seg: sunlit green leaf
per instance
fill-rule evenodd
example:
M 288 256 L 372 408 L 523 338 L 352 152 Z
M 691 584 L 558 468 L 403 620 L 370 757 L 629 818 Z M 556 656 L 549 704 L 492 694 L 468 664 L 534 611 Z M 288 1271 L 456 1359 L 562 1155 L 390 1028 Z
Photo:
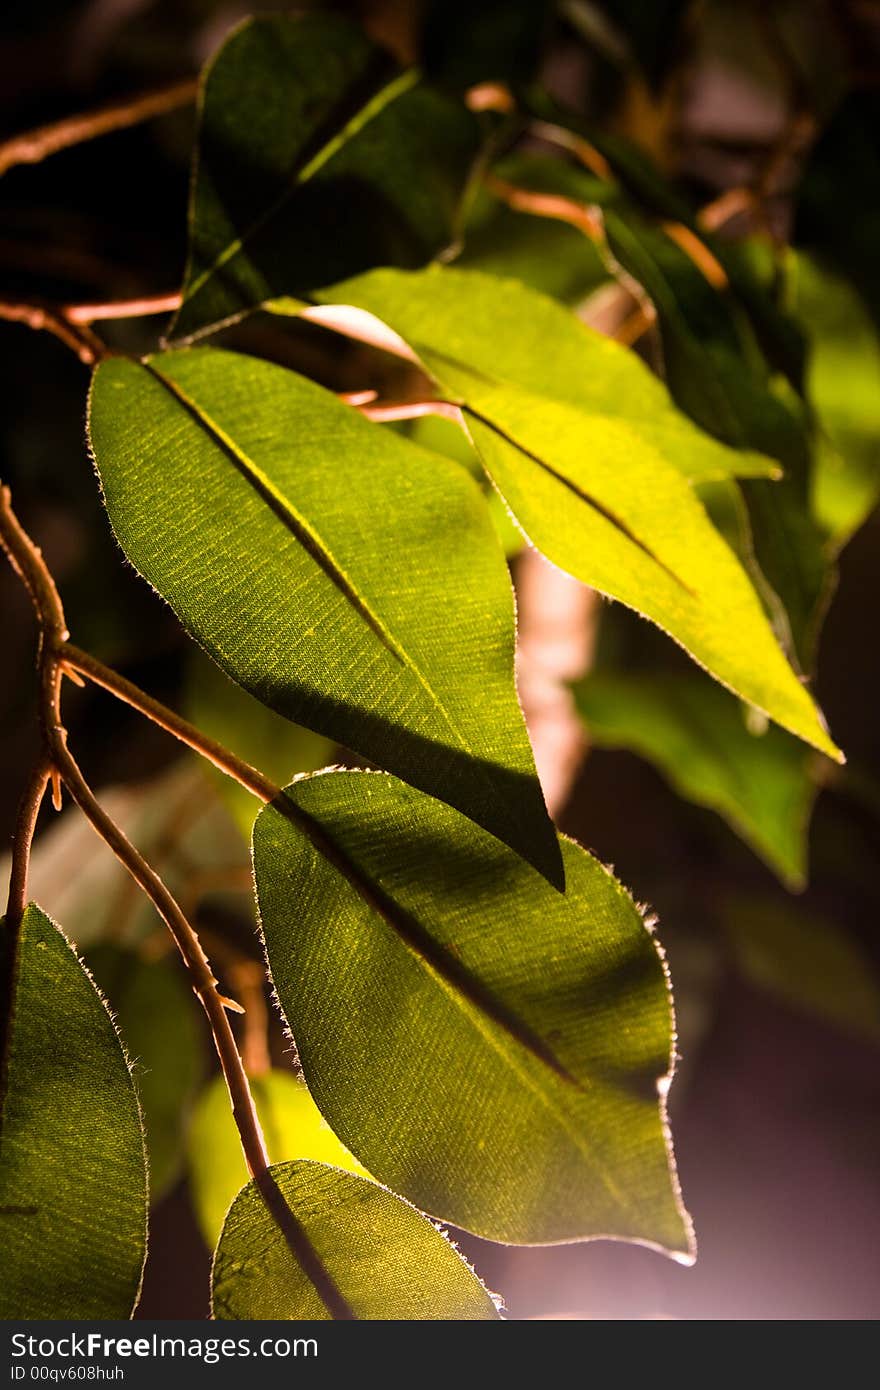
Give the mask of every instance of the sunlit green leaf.
M 320 1163 L 292 1161 L 270 1170 L 292 1216 L 287 1239 L 252 1182 L 240 1192 L 227 1216 L 212 1266 L 212 1309 L 215 1319 L 321 1320 L 334 1316 L 308 1271 L 316 1271 L 323 1287 L 328 1281 L 350 1317 L 366 1320 L 481 1320 L 498 1318 L 497 1304 L 445 1235 L 410 1205 L 374 1183 Z
M 155 958 L 105 942 L 87 952 L 87 965 L 112 1011 L 125 1042 L 143 1115 L 149 1161 L 150 1199 L 155 1204 L 176 1179 L 183 1163 L 185 1117 L 203 1070 L 205 1053 L 198 1004 L 176 957 L 167 956 Z
M 466 425 L 491 477 L 530 540 L 552 561 L 601 592 L 616 597 L 669 632 L 719 680 L 789 730 L 833 756 L 837 754 L 811 698 L 784 657 L 748 576 L 711 524 L 689 484 L 735 474 L 744 456 L 711 439 L 672 407 L 664 388 L 632 354 L 588 329 L 564 309 L 522 285 L 471 272 L 434 268 L 420 273 L 378 271 L 334 288 L 332 302 L 366 309 L 401 334 L 433 376 L 442 395 L 462 404 Z
M 259 814 L 254 831 L 254 861 L 259 903 L 272 976 L 314 1098 L 338 1135 L 373 1175 L 433 1215 L 493 1239 L 536 1244 L 611 1233 L 686 1252 L 688 1235 L 670 1166 L 661 1097 L 670 1061 L 672 1011 L 660 955 L 633 902 L 609 872 L 576 845 L 562 840 L 567 893 L 557 895 L 510 851 L 447 808 L 383 774 L 340 772 L 305 778 Z
M 143 1133 L 131 1074 L 108 1011 L 65 937 L 33 903 L 24 911 L 13 959 L 6 924 L 0 925 L 0 967 L 11 988 L 3 1056 L 0 1122 L 0 1247 L 2 1251 L 0 1318 L 127 1319 L 138 1296 L 146 1245 L 146 1172 Z
M 720 903 L 721 916 L 740 967 L 749 979 L 804 1013 L 827 1021 L 846 1032 L 880 1043 L 880 991 L 869 955 L 839 923 L 776 898 L 736 894 Z
M 224 1079 L 217 1075 L 202 1093 L 192 1115 L 188 1140 L 189 1183 L 199 1224 L 209 1248 L 215 1246 L 231 1202 L 249 1178 Z M 297 1158 L 314 1160 L 365 1175 L 365 1171 L 341 1144 L 319 1112 L 304 1083 L 291 1073 L 273 1069 L 265 1075 L 252 1077 L 250 1085 L 271 1162 L 278 1163 Z
M 128 558 L 168 601 L 186 627 L 230 675 L 264 703 L 452 803 L 509 842 L 558 883 L 561 871 L 558 847 L 543 802 L 513 681 L 514 617 L 509 577 L 479 488 L 464 468 L 368 422 L 324 389 L 279 367 L 235 354 L 202 349 L 157 355 L 145 365 L 113 358 L 98 368 L 92 393 L 90 431 L 111 523 Z M 441 521 L 446 544 L 437 546 L 437 527 Z
M 653 763 L 681 795 L 722 815 L 791 887 L 803 886 L 806 870 L 806 831 L 816 787 L 811 768 L 816 755 L 781 730 L 771 726 L 758 735 L 750 731 L 741 705 L 727 692 L 697 675 L 636 672 L 627 675 L 599 672 L 591 675 L 576 688 L 576 703 L 586 721 L 591 741 L 600 747 L 629 749 Z
M 798 258 L 795 276 L 797 310 L 809 332 L 811 341 L 807 384 L 809 396 L 817 412 L 823 436 L 812 483 L 813 511 L 835 549 L 841 547 L 867 518 L 880 497 L 880 342 L 860 297 L 844 279 L 826 270 L 804 254 Z
M 403 71 L 357 27 L 335 15 L 295 17 L 275 15 L 249 20 L 235 30 L 206 70 L 200 102 L 198 144 L 190 214 L 190 249 L 182 306 L 172 332 L 184 338 L 245 313 L 276 294 L 299 294 L 379 264 L 422 265 L 456 236 L 459 203 L 479 143 L 479 126 L 464 105 L 429 88 L 415 70 Z

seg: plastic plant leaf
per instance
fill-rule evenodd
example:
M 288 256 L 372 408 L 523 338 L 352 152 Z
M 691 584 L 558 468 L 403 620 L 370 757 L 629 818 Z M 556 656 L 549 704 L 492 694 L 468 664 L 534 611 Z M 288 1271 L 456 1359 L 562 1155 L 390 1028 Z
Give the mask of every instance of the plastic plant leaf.
M 146 365 L 114 358 L 99 366 L 93 384 L 89 429 L 111 523 L 127 557 L 169 603 L 189 632 L 233 679 L 272 708 L 452 803 L 508 842 L 559 885 L 562 880 L 558 846 L 543 801 L 513 680 L 514 610 L 509 577 L 480 488 L 462 467 L 360 417 L 326 390 L 283 368 L 229 352 L 201 349 L 156 355 Z M 446 544 L 436 545 L 441 520 Z
M 600 592 L 623 601 L 669 633 L 718 680 L 793 733 L 834 757 L 840 757 L 813 701 L 784 656 L 747 573 L 711 524 L 691 486 L 736 473 L 735 452 L 707 436 L 671 405 L 664 387 L 626 350 L 593 332 L 560 306 L 520 284 L 477 273 L 435 267 L 420 273 L 378 271 L 334 288 L 328 301 L 365 310 L 386 324 L 408 344 L 435 379 L 440 394 L 461 405 L 466 426 L 488 472 L 526 535 L 549 559 Z M 345 308 L 332 310 L 322 321 L 331 323 Z
M 138 1297 L 146 1249 L 147 1182 L 143 1130 L 129 1066 L 108 1009 L 63 934 L 35 904 L 25 909 L 13 952 L 5 922 L 0 927 L 3 973 L 9 987 L 0 1099 L 0 1234 L 3 1256 L 0 1283 L 0 1318 L 9 1319 L 107 1320 L 129 1318 Z
M 677 1193 L 663 1110 L 673 1038 L 670 997 L 660 953 L 636 906 L 608 871 L 574 843 L 562 840 L 567 892 L 558 895 L 507 849 L 449 809 L 381 773 L 331 772 L 300 780 L 256 819 L 253 848 L 258 899 L 271 972 L 311 1093 L 333 1129 L 373 1176 L 436 1217 L 492 1239 L 532 1245 L 606 1235 L 644 1241 L 688 1257 L 690 1232 Z
M 239 1193 L 227 1216 L 214 1257 L 212 1273 L 212 1307 L 214 1319 L 325 1320 L 335 1316 L 364 1320 L 486 1320 L 499 1318 L 497 1304 L 446 1236 L 417 1210 L 377 1184 L 321 1163 L 298 1161 L 275 1166 L 270 1170 L 290 1213 L 285 1236 L 252 1181 Z M 329 1301 L 318 1289 L 332 1290 Z
M 235 30 L 206 69 L 201 90 L 198 139 L 190 212 L 190 247 L 181 308 L 172 329 L 173 337 L 186 339 L 236 318 L 278 294 L 300 294 L 380 264 L 421 266 L 457 237 L 459 205 L 480 143 L 480 125 L 462 103 L 428 86 L 415 69 L 402 70 L 356 26 L 338 16 L 314 14 L 298 18 L 278 15 L 250 19 Z

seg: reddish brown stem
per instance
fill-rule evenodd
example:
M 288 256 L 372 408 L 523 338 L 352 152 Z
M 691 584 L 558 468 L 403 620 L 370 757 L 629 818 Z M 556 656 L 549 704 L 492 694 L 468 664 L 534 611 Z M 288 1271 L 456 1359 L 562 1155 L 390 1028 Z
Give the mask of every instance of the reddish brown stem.
M 107 355 L 108 349 L 87 325 L 70 321 L 61 309 L 40 303 L 18 302 L 2 300 L 0 304 L 0 319 L 21 323 L 34 330 L 49 332 L 74 351 L 84 364 L 92 365 Z
M 20 802 L 14 835 L 6 917 L 6 928 L 16 937 L 28 900 L 28 878 L 30 854 L 40 808 L 43 801 L 50 774 L 48 763 L 45 758 L 41 758 L 34 770 Z
M 280 788 L 256 769 L 237 757 L 228 750 L 94 657 L 66 642 L 59 656 L 65 670 L 77 672 L 124 701 L 202 756 L 261 800 L 268 803 L 280 795 Z
M 19 164 L 36 163 L 61 150 L 111 132 L 132 126 L 190 103 L 195 99 L 198 84 L 195 78 L 182 80 L 89 112 L 76 114 L 16 135 L 0 144 L 0 174 Z

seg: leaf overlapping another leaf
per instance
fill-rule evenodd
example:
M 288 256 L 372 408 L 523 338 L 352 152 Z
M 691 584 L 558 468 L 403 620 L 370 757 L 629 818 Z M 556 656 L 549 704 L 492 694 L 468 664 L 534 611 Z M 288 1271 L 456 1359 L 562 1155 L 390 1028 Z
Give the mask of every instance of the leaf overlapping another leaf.
M 692 486 L 736 475 L 743 457 L 699 430 L 671 406 L 665 389 L 631 354 L 593 332 L 558 305 L 522 285 L 478 273 L 434 267 L 424 272 L 377 271 L 335 287 L 323 299 L 368 311 L 401 336 L 429 371 L 443 396 L 461 405 L 467 428 L 490 476 L 529 539 L 561 568 L 655 621 L 721 682 L 795 734 L 834 757 L 839 756 L 814 703 L 785 658 L 746 572 L 711 524 Z
M 114 358 L 97 369 L 91 398 L 90 433 L 110 520 L 127 557 L 167 600 L 188 630 L 235 680 L 278 712 L 343 744 L 464 812 L 508 842 L 558 885 L 562 880 L 558 845 L 541 796 L 513 678 L 514 616 L 510 582 L 483 495 L 462 467 L 366 421 L 324 389 L 280 367 L 235 354 L 203 349 L 157 355 L 144 365 Z M 436 542 L 440 524 L 447 541 L 441 551 Z
M 325 1320 L 332 1316 L 309 1271 L 320 1271 L 320 1282 L 329 1281 L 350 1317 L 367 1320 L 489 1320 L 499 1318 L 494 1300 L 446 1236 L 414 1208 L 377 1184 L 321 1163 L 298 1161 L 273 1166 L 271 1173 L 293 1219 L 289 1240 L 277 1225 L 253 1182 L 241 1191 L 229 1211 L 214 1258 L 212 1272 L 212 1312 L 216 1319 Z
M 672 1037 L 671 1005 L 660 955 L 634 904 L 608 871 L 571 842 L 560 842 L 566 866 L 566 894 L 556 894 L 507 849 L 449 809 L 385 775 L 351 772 L 305 777 L 259 814 L 253 833 L 258 898 L 272 978 L 294 1036 L 309 1089 L 334 1131 L 373 1175 L 432 1215 L 493 1239 L 529 1244 L 607 1235 L 631 1238 L 687 1254 L 690 1232 L 678 1200 L 658 1086 L 669 1072 Z
M 460 201 L 481 141 L 478 123 L 463 104 L 427 86 L 416 70 L 403 71 L 357 27 L 336 15 L 310 15 L 297 18 L 277 15 L 251 19 L 235 30 L 206 70 L 201 97 L 198 142 L 190 214 L 190 248 L 181 308 L 173 325 L 173 337 L 185 339 L 246 313 L 274 295 L 302 293 L 379 264 L 422 265 L 455 239 Z

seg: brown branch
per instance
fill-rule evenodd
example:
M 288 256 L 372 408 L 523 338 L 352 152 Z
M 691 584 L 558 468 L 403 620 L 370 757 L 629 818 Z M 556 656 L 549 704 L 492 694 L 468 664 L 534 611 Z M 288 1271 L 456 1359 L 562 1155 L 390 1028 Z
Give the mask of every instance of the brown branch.
M 6 928 L 16 937 L 27 903 L 30 854 L 38 816 L 44 797 L 50 774 L 47 760 L 41 756 L 34 770 L 21 800 L 15 827 L 6 914 Z
M 114 131 L 127 128 L 190 103 L 195 99 L 198 87 L 197 78 L 179 81 L 152 91 L 85 113 L 80 113 L 11 137 L 0 144 L 0 175 L 16 165 L 38 162 L 59 151 Z
M 83 364 L 92 365 L 109 354 L 107 348 L 86 324 L 74 322 L 67 317 L 62 309 L 51 305 L 33 302 L 19 302 L 0 300 L 0 319 L 21 323 L 34 330 L 48 331 L 76 353 Z
M 181 291 L 176 291 L 128 300 L 66 305 L 61 309 L 61 314 L 66 323 L 88 325 L 94 322 L 150 316 L 173 312 L 181 305 Z
M 116 696 L 195 751 L 267 804 L 281 794 L 281 789 L 263 774 L 239 758 L 186 720 L 157 701 L 94 657 L 66 642 L 60 653 L 60 660 L 64 670 L 77 672 Z
M 60 694 L 67 630 L 60 597 L 40 551 L 21 526 L 13 512 L 8 488 L 0 488 L 0 543 L 32 597 L 39 627 L 40 720 L 44 750 L 23 803 L 15 854 L 13 913 L 18 909 L 26 876 L 27 850 L 41 799 L 52 772 L 58 773 L 85 817 L 149 898 L 169 928 L 207 1016 L 230 1095 L 233 1113 L 248 1167 L 260 1193 L 295 1257 L 303 1266 L 333 1319 L 353 1319 L 354 1313 L 321 1262 L 308 1237 L 287 1204 L 270 1170 L 268 1155 L 246 1073 L 230 1025 L 227 1010 L 241 1007 L 219 994 L 217 983 L 198 937 L 173 895 L 160 877 L 99 804 L 70 751 L 60 711 Z
M 596 247 L 609 277 L 633 300 L 634 311 L 612 336 L 625 346 L 631 346 L 656 322 L 656 309 L 643 287 L 619 262 L 611 249 L 600 208 L 563 195 L 547 194 L 517 186 L 491 175 L 485 181 L 491 192 L 513 209 L 527 214 L 565 222 L 588 237 Z M 374 412 L 369 418 L 378 418 Z

